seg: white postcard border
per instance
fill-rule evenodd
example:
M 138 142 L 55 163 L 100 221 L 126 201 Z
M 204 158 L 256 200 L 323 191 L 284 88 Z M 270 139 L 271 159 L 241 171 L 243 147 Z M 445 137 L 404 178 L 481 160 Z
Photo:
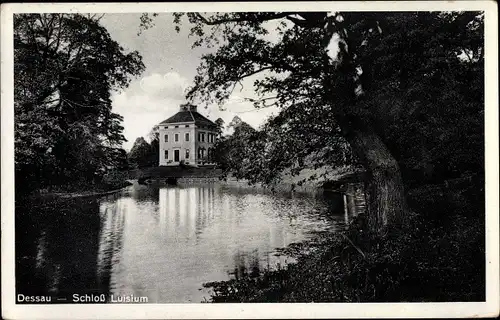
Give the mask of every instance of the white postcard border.
M 497 38 L 498 15 L 495 1 L 442 1 L 328 2 L 313 2 L 177 3 L 156 3 L 58 4 L 2 4 L 1 12 L 1 155 L 2 214 L 1 218 L 2 272 L 2 316 L 7 319 L 78 319 L 101 318 L 125 319 L 146 318 L 150 319 L 171 318 L 226 318 L 230 319 L 243 318 L 363 318 L 382 317 L 387 318 L 414 317 L 498 317 L 499 307 L 499 226 L 498 113 L 498 53 Z M 454 303 L 349 303 L 211 304 L 167 304 L 127 305 L 123 304 L 105 305 L 16 305 L 14 286 L 14 196 L 13 53 L 13 33 L 12 18 L 14 13 L 40 12 L 103 12 L 123 13 L 127 12 L 224 11 L 258 11 L 290 10 L 319 11 L 422 11 L 485 10 L 485 135 L 486 201 L 486 250 L 487 254 L 486 273 L 486 302 Z

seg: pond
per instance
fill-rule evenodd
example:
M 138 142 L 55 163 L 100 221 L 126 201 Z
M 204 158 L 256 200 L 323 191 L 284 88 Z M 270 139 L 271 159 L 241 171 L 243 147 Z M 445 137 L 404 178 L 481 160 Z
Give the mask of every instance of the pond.
M 198 303 L 210 299 L 210 293 L 201 286 L 205 282 L 227 280 L 244 272 L 256 272 L 268 268 L 276 268 L 293 262 L 293 258 L 277 254 L 276 249 L 308 239 L 319 232 L 335 232 L 343 228 L 351 215 L 345 195 L 337 193 L 321 194 L 279 194 L 212 184 L 180 187 L 150 187 L 135 184 L 114 195 L 95 199 L 48 200 L 16 206 L 16 294 L 59 296 L 58 303 L 72 302 L 71 297 L 75 294 L 104 294 L 108 295 L 146 297 L 150 303 Z

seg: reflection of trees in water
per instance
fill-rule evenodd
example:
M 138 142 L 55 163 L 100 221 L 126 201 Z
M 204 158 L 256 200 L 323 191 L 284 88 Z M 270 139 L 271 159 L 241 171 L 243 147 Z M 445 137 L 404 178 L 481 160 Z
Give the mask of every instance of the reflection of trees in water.
M 28 294 L 70 294 L 76 292 L 94 292 L 97 287 L 96 265 L 98 246 L 98 236 L 100 224 L 97 201 L 92 199 L 74 199 L 70 200 L 53 200 L 29 204 L 28 214 L 23 214 L 24 208 L 16 208 L 16 213 L 24 217 L 16 222 L 16 244 L 21 244 L 26 247 L 20 251 L 16 245 L 17 263 L 16 267 L 17 285 L 17 292 Z M 26 229 L 27 233 L 17 231 Z
M 160 195 L 159 192 L 160 188 L 146 185 L 142 185 L 136 184 L 129 192 L 130 196 L 135 200 L 140 203 L 141 202 L 153 202 L 154 204 L 158 204 Z
M 242 278 L 247 276 L 256 277 L 260 275 L 261 266 L 260 255 L 258 249 L 255 249 L 250 252 L 243 252 L 239 250 L 234 253 L 233 259 L 234 267 L 233 271 L 228 272 L 230 276 L 231 276 L 237 279 Z
M 251 251 L 245 251 L 237 250 L 233 256 L 233 262 L 234 266 L 233 270 L 229 270 L 228 274 L 230 278 L 238 279 L 243 278 L 248 276 L 253 277 L 258 277 L 261 273 L 261 271 L 268 270 L 275 270 L 285 268 L 290 263 L 295 262 L 295 259 L 282 254 L 278 254 L 274 252 L 263 252 L 257 248 Z
M 99 237 L 99 250 L 97 260 L 97 272 L 99 280 L 99 284 L 100 288 L 106 291 L 110 291 L 112 268 L 118 264 L 122 248 L 123 237 L 123 233 L 125 222 L 125 213 L 127 205 L 127 201 L 131 198 L 123 198 L 113 202 L 103 202 L 100 207 L 101 225 L 101 231 Z
M 366 205 L 364 192 L 361 184 L 349 184 L 346 191 L 343 195 L 344 210 L 345 220 L 348 221 L 354 217 L 362 213 L 366 210 Z

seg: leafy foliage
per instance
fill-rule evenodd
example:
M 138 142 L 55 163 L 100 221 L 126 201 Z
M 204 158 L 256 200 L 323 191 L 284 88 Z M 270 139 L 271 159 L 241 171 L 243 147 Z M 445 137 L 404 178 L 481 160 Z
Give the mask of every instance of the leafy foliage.
M 179 27 L 186 16 L 191 25 L 191 34 L 196 39 L 193 46 L 217 47 L 215 52 L 204 55 L 189 98 L 222 105 L 242 79 L 265 72 L 265 78 L 253 82 L 259 98 L 252 101 L 257 109 L 274 105 L 281 107 L 281 113 L 266 124 L 263 144 L 273 154 L 253 161 L 254 168 L 242 162 L 234 162 L 237 175 L 250 176 L 258 172 L 257 168 L 270 167 L 269 174 L 290 167 L 296 170 L 304 167 L 303 157 L 311 156 L 315 165 L 356 160 L 343 137 L 359 128 L 370 128 L 383 140 L 402 168 L 404 180 L 410 186 L 426 183 L 436 183 L 465 174 L 483 174 L 483 97 L 484 85 L 483 14 L 479 12 L 299 12 L 239 12 L 235 13 L 175 13 L 175 19 Z M 269 21 L 274 23 L 277 40 L 272 42 L 267 38 Z M 268 179 L 267 174 L 261 174 L 259 178 Z M 248 148 L 261 148 L 249 143 Z
M 100 17 L 80 14 L 19 14 L 14 17 L 15 150 L 16 176 L 16 186 L 19 191 L 40 186 L 61 185 L 73 183 L 78 179 L 89 182 L 98 182 L 106 170 L 124 165 L 124 151 L 120 148 L 124 139 L 121 116 L 111 111 L 110 92 L 128 86 L 131 76 L 137 75 L 145 69 L 137 52 L 125 53 L 123 48 L 111 38 L 106 29 L 99 24 Z
M 159 136 L 159 128 L 158 126 L 154 126 L 149 134 L 151 152 L 150 153 L 150 165 L 153 166 L 158 166 L 159 160 L 160 147 Z
M 215 121 L 216 127 L 217 136 L 220 138 L 222 135 L 224 127 L 224 120 L 221 118 L 219 118 Z
M 133 146 L 128 155 L 129 161 L 133 167 L 137 168 L 141 168 L 154 166 L 158 164 L 158 151 L 155 151 L 154 141 L 158 146 L 158 140 L 156 139 L 152 141 L 154 142 L 150 145 L 143 137 L 138 137 L 135 142 Z
M 308 106 L 298 105 L 289 108 L 267 122 L 260 130 L 256 130 L 241 120 L 237 121 L 233 120 L 234 134 L 219 140 L 216 145 L 216 161 L 221 168 L 225 169 L 238 179 L 245 179 L 252 183 L 259 182 L 271 187 L 278 182 L 284 170 L 289 170 L 293 176 L 297 175 L 304 169 L 310 167 L 316 169 L 322 166 L 329 166 L 333 164 L 344 164 L 353 162 L 353 156 L 349 147 L 345 140 L 339 135 L 338 128 L 329 124 L 328 121 L 323 121 L 313 118 L 318 115 L 314 112 L 315 108 L 310 108 L 310 113 L 304 114 L 299 112 L 289 116 L 288 112 L 294 113 L 295 108 L 308 108 Z M 288 117 L 289 121 L 283 120 Z
M 250 178 L 254 183 L 258 174 L 263 174 L 255 168 L 254 162 L 260 159 L 263 149 L 263 145 L 260 133 L 252 127 L 237 117 L 236 116 L 230 124 L 234 129 L 234 133 L 229 137 L 222 137 L 217 140 L 214 147 L 214 160 L 222 170 L 231 170 L 231 172 L 237 179 Z
M 477 12 L 419 13 L 389 13 L 371 14 L 371 18 L 377 20 L 384 36 L 371 32 L 365 45 L 360 44 L 367 39 L 362 34 L 367 27 L 357 24 L 358 18 L 346 16 L 346 23 L 353 25 L 353 35 L 359 34 L 357 56 L 363 71 L 361 78 L 365 97 L 362 104 L 367 111 L 367 115 L 400 163 L 407 184 L 413 186 L 428 183 L 438 183 L 464 175 L 475 174 L 484 175 L 484 123 L 484 88 L 483 15 Z

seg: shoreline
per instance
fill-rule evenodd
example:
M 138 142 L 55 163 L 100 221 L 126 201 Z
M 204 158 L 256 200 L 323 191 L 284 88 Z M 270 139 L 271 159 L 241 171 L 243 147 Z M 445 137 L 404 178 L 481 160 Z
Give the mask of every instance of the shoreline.
M 305 169 L 298 175 L 294 176 L 289 173 L 285 173 L 276 182 L 266 185 L 258 182 L 254 183 L 249 183 L 248 179 L 238 179 L 230 174 L 225 176 L 213 169 L 191 170 L 161 167 L 155 167 L 140 169 L 129 177 L 134 178 L 141 184 L 164 185 L 168 185 L 167 179 L 176 180 L 173 184 L 184 185 L 203 183 L 217 183 L 221 185 L 258 190 L 271 190 L 284 192 L 313 193 L 320 191 L 326 191 L 345 192 L 348 184 L 358 184 L 363 182 L 364 178 L 364 170 L 350 166 L 344 166 L 332 168 L 326 166 L 318 169 Z M 312 178 L 317 176 L 317 180 Z
M 125 185 L 119 188 L 107 191 L 91 192 L 87 191 L 71 192 L 52 192 L 32 194 L 27 198 L 34 199 L 58 198 L 61 199 L 78 199 L 85 198 L 98 197 L 105 196 L 117 193 L 134 184 L 129 181 L 130 184 Z
M 465 217 L 458 215 L 448 221 L 447 229 L 443 229 L 420 214 L 413 212 L 410 217 L 413 227 L 400 232 L 389 233 L 383 237 L 375 237 L 361 229 L 364 217 L 359 216 L 352 220 L 346 229 L 334 234 L 304 241 L 292 246 L 285 247 L 282 252 L 296 258 L 296 262 L 277 269 L 264 268 L 256 274 L 248 272 L 228 280 L 204 282 L 203 287 L 210 290 L 210 303 L 252 303 L 275 302 L 297 303 L 326 302 L 360 302 L 369 303 L 398 301 L 411 302 L 430 301 L 434 302 L 473 301 L 484 301 L 484 274 L 473 270 L 485 270 L 480 258 L 485 253 L 476 246 L 481 240 L 481 231 L 485 227 L 477 217 Z M 444 238 L 448 239 L 452 246 L 458 246 L 463 255 L 447 250 L 447 245 L 437 241 Z
M 47 197 L 51 196 L 65 199 L 72 198 L 78 198 L 95 197 L 108 195 L 116 193 L 129 186 L 125 186 L 125 187 L 104 192 L 74 192 L 66 193 L 62 192 L 54 193 L 48 193 L 41 196 Z

